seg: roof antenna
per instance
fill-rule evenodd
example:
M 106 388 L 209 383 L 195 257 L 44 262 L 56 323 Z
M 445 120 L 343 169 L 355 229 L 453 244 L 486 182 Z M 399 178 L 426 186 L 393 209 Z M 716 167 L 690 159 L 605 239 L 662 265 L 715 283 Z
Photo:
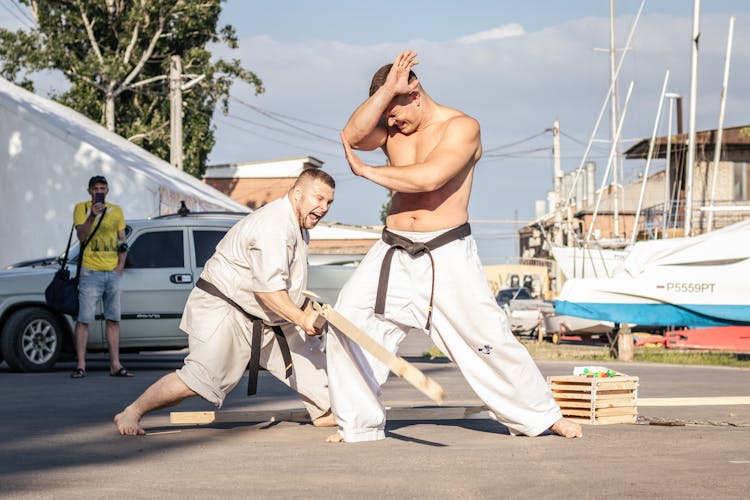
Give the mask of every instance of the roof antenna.
M 191 212 L 190 211 L 186 205 L 184 200 L 180 200 L 180 207 L 177 211 L 178 214 L 183 217 L 189 214 Z

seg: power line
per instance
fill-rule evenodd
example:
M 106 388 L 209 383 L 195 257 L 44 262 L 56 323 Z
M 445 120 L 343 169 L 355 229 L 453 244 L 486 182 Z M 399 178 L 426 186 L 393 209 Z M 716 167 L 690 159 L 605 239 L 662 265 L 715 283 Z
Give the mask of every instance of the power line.
M 27 10 L 23 9 L 20 5 L 12 0 L 9 0 L 20 13 L 34 25 L 38 24 L 37 23 L 36 19 L 35 19 L 28 14 Z
M 312 149 L 308 147 L 302 146 L 277 139 L 264 135 L 232 123 L 227 121 L 222 121 L 224 124 L 241 131 L 249 133 L 254 136 L 267 140 L 288 146 L 298 149 L 304 150 L 321 155 L 335 157 L 340 158 L 342 155 L 336 155 L 332 153 L 325 152 Z
M 290 134 L 300 138 L 309 139 L 307 136 L 297 132 L 294 132 L 265 124 L 246 119 L 235 115 L 228 112 L 225 116 L 229 118 L 260 127 L 270 130 L 286 134 Z
M 17 20 L 22 24 L 27 27 L 33 29 L 34 27 L 33 25 L 29 25 L 26 19 L 25 19 L 21 17 L 15 12 L 8 7 L 5 3 L 0 3 L 1 6 Z M 11 1 L 12 4 L 12 0 L 8 0 Z
M 250 104 L 239 99 L 231 95 L 230 98 L 259 113 L 273 120 L 280 122 L 287 126 L 323 140 L 334 143 L 339 144 L 339 141 L 311 132 L 306 129 L 293 124 L 289 123 L 283 119 L 276 117 L 272 112 L 268 112 Z
M 503 149 L 527 142 L 535 138 L 548 133 L 552 129 L 545 129 L 538 133 L 533 135 L 516 141 L 484 150 L 486 153 L 498 150 Z
M 299 118 L 268 110 L 245 102 L 238 98 L 234 96 L 230 96 L 231 99 L 236 100 L 242 104 L 249 107 L 254 110 L 287 119 L 313 126 L 338 132 L 340 128 L 318 123 Z
M 551 146 L 545 146 L 543 147 L 525 150 L 514 151 L 506 153 L 497 153 L 484 155 L 482 156 L 490 158 L 497 157 L 515 157 L 518 155 L 522 155 L 528 153 L 533 153 L 543 151 L 549 151 L 551 148 Z

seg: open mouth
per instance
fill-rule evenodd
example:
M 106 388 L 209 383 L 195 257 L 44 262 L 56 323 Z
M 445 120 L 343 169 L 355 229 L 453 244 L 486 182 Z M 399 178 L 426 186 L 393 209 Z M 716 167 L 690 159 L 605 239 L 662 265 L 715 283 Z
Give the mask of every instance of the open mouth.
M 322 217 L 322 216 L 317 214 L 313 212 L 310 212 L 306 217 L 307 221 L 313 226 L 317 224 Z

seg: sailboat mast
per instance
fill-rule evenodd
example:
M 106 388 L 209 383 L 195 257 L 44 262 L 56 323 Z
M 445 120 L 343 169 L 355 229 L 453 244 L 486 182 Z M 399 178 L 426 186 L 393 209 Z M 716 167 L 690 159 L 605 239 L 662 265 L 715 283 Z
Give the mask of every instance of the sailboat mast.
M 725 112 L 726 98 L 730 66 L 732 47 L 735 16 L 731 16 L 730 20 L 725 63 L 722 88 L 720 98 L 720 107 L 719 120 L 715 145 L 713 165 L 713 173 L 710 198 L 710 207 L 714 208 L 714 203 L 717 180 L 721 149 L 723 134 L 723 125 Z M 711 231 L 713 227 L 714 210 L 711 210 L 708 215 L 707 232 Z
M 692 231 L 693 174 L 695 166 L 696 136 L 696 110 L 697 88 L 698 62 L 698 47 L 700 35 L 700 0 L 694 0 L 691 64 L 690 91 L 689 126 L 688 141 L 688 151 L 686 169 L 685 196 L 685 216 L 684 228 L 685 236 L 690 236 Z
M 653 156 L 657 133 L 663 107 L 664 100 L 669 80 L 670 73 L 667 69 L 665 76 L 661 92 L 652 134 L 649 145 L 646 164 L 643 175 L 641 187 L 632 230 L 630 240 L 631 244 L 635 243 L 638 232 L 638 227 L 640 215 L 645 195 L 647 182 L 648 182 L 650 167 Z
M 615 60 L 616 58 L 615 35 L 615 0 L 610 0 L 610 79 L 611 83 L 610 104 L 610 138 L 614 144 L 616 140 L 617 116 L 617 81 Z M 619 194 L 617 189 L 618 183 L 618 159 L 616 154 L 613 160 L 613 178 L 614 194 L 613 199 L 614 237 L 619 239 Z

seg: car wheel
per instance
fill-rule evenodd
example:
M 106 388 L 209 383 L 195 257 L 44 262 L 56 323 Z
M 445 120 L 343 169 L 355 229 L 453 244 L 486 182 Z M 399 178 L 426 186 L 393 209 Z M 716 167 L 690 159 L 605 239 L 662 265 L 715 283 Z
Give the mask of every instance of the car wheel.
M 55 364 L 59 357 L 62 346 L 63 336 L 63 331 L 61 323 L 53 313 L 41 307 L 32 307 L 19 310 L 10 317 L 3 328 L 1 342 L 2 352 L 8 364 L 13 370 L 25 372 L 35 372 L 48 370 Z

